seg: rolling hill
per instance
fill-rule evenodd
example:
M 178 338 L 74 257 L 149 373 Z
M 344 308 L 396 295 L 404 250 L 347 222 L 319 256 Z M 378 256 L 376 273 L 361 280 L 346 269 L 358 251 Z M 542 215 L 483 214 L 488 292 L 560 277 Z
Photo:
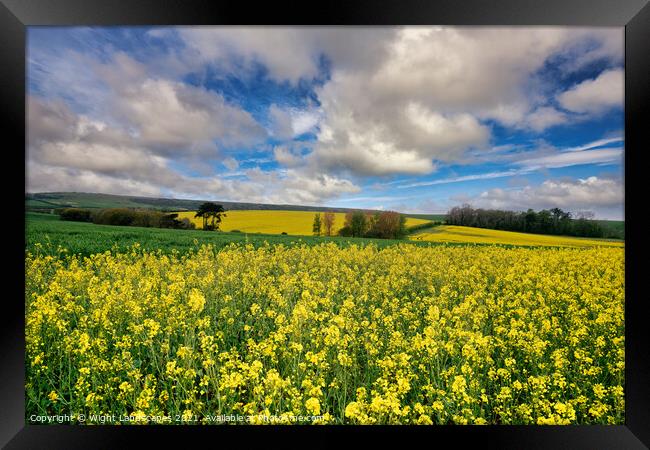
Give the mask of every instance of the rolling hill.
M 95 193 L 61 192 L 54 192 L 50 193 L 27 193 L 25 197 L 26 210 L 36 212 L 50 212 L 54 209 L 75 207 L 80 208 L 140 208 L 153 209 L 172 212 L 197 210 L 201 204 L 208 201 L 220 204 L 227 210 L 275 210 L 324 212 L 322 211 L 343 212 L 358 210 L 353 208 L 340 208 L 317 206 L 231 202 L 212 199 L 200 200 L 177 199 L 119 195 Z

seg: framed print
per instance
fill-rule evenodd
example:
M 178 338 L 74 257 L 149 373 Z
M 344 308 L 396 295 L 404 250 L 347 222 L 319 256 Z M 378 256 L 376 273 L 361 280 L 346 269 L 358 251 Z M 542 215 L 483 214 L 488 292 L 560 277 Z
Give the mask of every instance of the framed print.
M 408 439 L 497 448 L 646 448 L 650 444 L 647 335 L 642 291 L 644 232 L 635 199 L 643 191 L 641 159 L 648 102 L 650 9 L 645 2 L 385 2 L 354 2 L 309 9 L 302 5 L 265 5 L 258 9 L 232 2 L 139 2 L 125 6 L 109 1 L 2 1 L 3 62 L 2 109 L 13 171 L 24 174 L 24 193 L 9 196 L 25 208 L 24 221 L 6 218 L 25 239 L 7 239 L 16 294 L 5 301 L 2 444 L 10 448 L 85 448 L 105 441 L 109 447 L 131 444 L 134 436 L 170 442 L 197 432 L 250 445 L 253 437 L 281 446 L 293 437 L 300 446 L 358 437 L 373 444 Z

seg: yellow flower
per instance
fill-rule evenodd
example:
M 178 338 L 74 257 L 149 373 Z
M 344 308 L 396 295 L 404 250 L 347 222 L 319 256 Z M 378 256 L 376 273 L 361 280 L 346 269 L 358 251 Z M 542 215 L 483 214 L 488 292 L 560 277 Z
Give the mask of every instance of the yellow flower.
M 313 397 L 311 397 L 305 402 L 305 406 L 308 412 L 313 415 L 320 415 L 321 410 L 320 407 L 320 403 L 318 399 Z
M 190 309 L 196 313 L 200 313 L 204 308 L 206 300 L 203 294 L 196 288 L 192 288 L 188 297 L 188 304 L 190 307 Z
M 272 423 L 272 416 L 290 424 L 299 415 L 323 415 L 313 423 L 396 424 L 492 424 L 495 417 L 503 424 L 621 424 L 625 416 L 624 255 L 623 247 L 551 248 L 458 245 L 421 247 L 406 242 L 381 246 L 370 243 L 261 244 L 194 247 L 189 252 L 148 250 L 146 245 L 123 252 L 118 249 L 82 257 L 66 251 L 45 257 L 45 247 L 26 254 L 25 302 L 26 394 L 38 404 L 67 401 L 89 412 L 134 411 L 136 417 L 157 416 L 203 418 L 223 412 L 249 417 L 256 423 Z M 62 383 L 45 387 L 43 380 Z

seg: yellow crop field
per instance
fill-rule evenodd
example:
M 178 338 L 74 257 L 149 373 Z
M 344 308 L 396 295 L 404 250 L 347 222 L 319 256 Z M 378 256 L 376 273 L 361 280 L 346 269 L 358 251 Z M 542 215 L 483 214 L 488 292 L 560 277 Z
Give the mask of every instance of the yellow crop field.
M 434 231 L 429 231 L 424 233 L 414 234 L 409 237 L 412 240 L 436 242 L 463 243 L 500 244 L 531 246 L 557 246 L 580 247 L 607 246 L 605 247 L 623 247 L 624 243 L 618 242 L 561 236 L 543 235 L 496 230 L 459 226 L 451 226 L 447 225 L 434 228 Z
M 342 247 L 326 243 L 312 246 L 232 245 L 220 251 L 207 245 L 185 254 L 144 251 L 136 245 L 129 253 L 105 252 L 82 258 L 74 255 L 50 256 L 35 251 L 26 253 L 26 414 L 73 416 L 72 423 L 100 423 L 99 414 L 112 414 L 121 423 L 220 423 L 224 417 L 243 417 L 245 423 L 295 423 L 362 424 L 624 424 L 624 250 L 620 248 L 508 248 L 496 246 L 417 246 L 406 243 L 380 248 L 374 245 Z
M 239 230 L 243 232 L 252 233 L 280 234 L 284 232 L 290 235 L 312 235 L 312 227 L 316 211 L 264 210 L 233 210 L 227 212 L 220 225 L 220 230 L 225 231 Z M 179 212 L 178 219 L 189 218 L 200 229 L 203 224 L 201 218 L 194 218 L 195 212 L 191 211 Z M 344 225 L 345 213 L 335 213 L 334 234 Z M 407 218 L 406 227 L 428 222 L 427 220 L 412 218 Z

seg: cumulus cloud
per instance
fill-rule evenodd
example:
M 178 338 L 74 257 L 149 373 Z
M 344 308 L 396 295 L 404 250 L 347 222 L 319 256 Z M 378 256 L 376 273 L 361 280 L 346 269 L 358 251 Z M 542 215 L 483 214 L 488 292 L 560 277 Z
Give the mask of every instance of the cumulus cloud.
M 129 195 L 145 195 L 158 196 L 166 192 L 174 192 L 178 197 L 199 198 L 217 197 L 224 200 L 269 203 L 319 204 L 326 200 L 348 193 L 356 193 L 361 189 L 350 181 L 321 173 L 304 173 L 292 170 L 282 171 L 264 171 L 257 169 L 242 172 L 247 177 L 242 180 L 230 180 L 217 176 L 188 176 L 170 168 L 171 159 L 151 151 L 148 140 L 134 136 L 100 122 L 76 114 L 60 101 L 49 101 L 35 97 L 28 97 L 28 157 L 27 184 L 31 192 L 54 191 L 71 191 L 98 192 Z M 230 171 L 239 168 L 238 161 L 228 156 L 222 162 Z
M 302 165 L 303 161 L 301 155 L 297 154 L 291 149 L 286 146 L 277 146 L 274 150 L 274 157 L 277 162 L 283 166 L 293 167 Z
M 319 204 L 325 199 L 336 198 L 344 194 L 360 192 L 361 188 L 348 180 L 339 178 L 323 173 L 316 173 L 308 175 L 290 168 L 283 172 L 275 171 L 263 171 L 259 169 L 252 169 L 247 172 L 247 176 L 251 183 L 264 189 L 263 197 L 268 203 L 278 203 Z
M 552 126 L 553 126 L 565 123 L 570 119 L 565 114 L 552 107 L 540 107 L 528 115 L 526 119 L 526 124 L 532 129 L 536 131 L 542 131 Z
M 256 63 L 265 66 L 270 77 L 280 82 L 288 81 L 292 83 L 318 77 L 323 58 L 330 62 L 331 76 L 317 92 L 322 114 L 318 138 L 311 164 L 367 176 L 397 173 L 429 173 L 435 170 L 437 161 L 460 161 L 468 149 L 485 146 L 490 137 L 490 131 L 481 121 L 494 120 L 504 125 L 537 131 L 570 122 L 572 118 L 548 105 L 541 103 L 530 82 L 531 76 L 551 58 L 563 55 L 568 62 L 562 63 L 565 70 L 576 70 L 594 61 L 605 60 L 612 64 L 620 64 L 622 49 L 622 30 L 596 28 L 587 30 L 552 27 L 519 28 L 515 27 L 417 27 L 361 28 L 313 27 L 308 28 L 268 27 L 194 27 L 178 29 L 177 34 L 187 47 L 202 63 L 219 67 L 223 70 L 240 70 Z M 270 113 L 273 123 L 273 134 L 280 138 L 289 138 L 299 133 L 297 122 L 288 111 L 272 106 Z M 314 117 L 304 116 L 308 123 Z
M 319 76 L 323 56 L 331 59 L 341 68 L 369 67 L 381 60 L 385 51 L 385 42 L 390 40 L 396 32 L 396 28 L 359 27 L 349 28 L 327 27 L 274 27 L 257 26 L 253 27 L 177 27 L 177 34 L 186 46 L 189 53 L 185 58 L 194 63 L 211 65 L 225 71 L 237 72 L 241 76 L 241 69 L 251 69 L 256 63 L 264 66 L 271 78 L 277 81 L 296 83 L 302 79 L 312 79 Z
M 622 69 L 615 69 L 602 72 L 599 76 L 594 79 L 584 81 L 559 95 L 558 98 L 559 103 L 566 109 L 578 113 L 586 113 L 597 114 L 614 107 L 622 107 L 624 102 L 624 74 Z
M 110 63 L 99 65 L 96 71 L 113 91 L 110 104 L 112 116 L 126 127 L 132 128 L 142 142 L 163 153 L 184 151 L 188 153 L 216 152 L 213 142 L 218 142 L 225 146 L 234 145 L 249 145 L 262 140 L 267 134 L 247 111 L 229 103 L 219 94 L 204 88 L 170 80 L 150 77 L 144 65 L 135 61 L 126 55 L 118 53 Z
M 392 39 L 385 42 L 385 57 L 376 64 L 337 70 L 334 63 L 331 79 L 317 91 L 323 113 L 317 145 L 312 156 L 313 164 L 332 169 L 345 169 L 361 175 L 410 174 L 426 174 L 435 170 L 438 162 L 464 162 L 470 149 L 486 149 L 491 133 L 484 120 L 493 120 L 508 126 L 541 131 L 549 127 L 569 122 L 567 115 L 550 106 L 539 105 L 536 97 L 530 93 L 529 81 L 532 74 L 541 68 L 551 55 L 569 51 L 576 40 L 589 38 L 592 43 L 622 37 L 622 33 L 600 30 L 587 34 L 563 28 L 537 28 L 533 29 L 497 28 L 411 27 L 397 30 Z
M 57 100 L 51 101 L 33 97 L 28 97 L 28 160 L 45 165 L 90 171 L 107 175 L 115 175 L 120 174 L 126 177 L 147 178 L 154 179 L 165 175 L 165 165 L 162 158 L 150 153 L 147 148 L 141 145 L 129 135 L 109 127 L 105 124 L 76 114 L 66 105 Z
M 119 178 L 95 172 L 90 170 L 45 165 L 32 161 L 27 167 L 26 176 L 30 192 L 48 192 L 55 191 L 62 192 L 71 191 L 78 192 L 107 193 L 121 195 L 161 196 L 162 192 L 158 184 L 139 181 L 132 178 Z
M 34 94 L 29 100 L 29 162 L 33 174 L 51 174 L 51 191 L 74 185 L 70 173 L 79 179 L 77 190 L 83 190 L 93 182 L 113 193 L 127 186 L 144 194 L 161 190 L 189 196 L 214 195 L 224 199 L 316 203 L 359 191 L 359 180 L 365 177 L 433 173 L 439 165 L 474 162 L 491 151 L 492 123 L 539 132 L 605 109 L 622 102 L 622 69 L 610 70 L 559 95 L 556 102 L 565 110 L 559 111 L 532 80 L 550 59 L 562 60 L 561 69 L 570 72 L 604 59 L 610 67 L 621 63 L 622 30 L 553 28 L 375 27 L 181 27 L 150 30 L 148 39 L 178 39 L 183 48 L 170 47 L 164 56 L 140 62 L 132 55 L 107 49 L 101 57 L 72 52 L 53 58 L 33 53 L 42 63 L 34 77 L 41 91 L 48 93 L 48 101 Z M 181 81 L 189 73 L 199 78 L 234 75 L 244 83 L 263 75 L 283 86 L 313 89 L 308 106 L 271 105 L 264 128 L 246 109 L 215 91 Z M 608 163 L 621 154 L 611 148 L 574 154 L 541 154 L 513 161 L 516 172 L 539 167 L 564 167 L 584 162 Z M 246 157 L 231 158 L 228 149 L 261 147 L 269 137 L 284 143 L 268 149 L 265 161 L 281 165 L 272 171 L 244 170 Z M 240 170 L 244 180 L 222 180 L 209 176 L 220 161 L 229 171 Z M 312 132 L 317 139 L 299 150 L 291 141 Z M 194 168 L 201 176 L 192 178 L 181 173 L 179 166 Z M 30 175 L 28 181 L 31 189 L 44 183 Z
M 320 120 L 321 114 L 317 109 L 282 108 L 274 104 L 269 107 L 269 114 L 271 129 L 271 133 L 274 138 L 282 140 L 290 140 L 305 133 L 315 131 Z

